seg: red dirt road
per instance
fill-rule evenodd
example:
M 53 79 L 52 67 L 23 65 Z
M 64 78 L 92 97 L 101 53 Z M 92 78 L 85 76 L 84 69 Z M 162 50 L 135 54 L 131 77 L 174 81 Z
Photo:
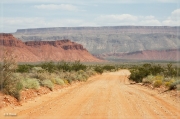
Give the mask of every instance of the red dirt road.
M 87 82 L 79 84 L 73 85 L 69 87 L 38 97 L 32 100 L 22 104 L 22 106 L 11 107 L 7 107 L 0 110 L 0 119 L 14 118 L 23 119 L 180 119 L 180 103 L 175 101 L 168 97 L 164 97 L 155 91 L 149 89 L 142 86 L 136 85 L 130 85 L 127 76 L 130 74 L 128 70 L 123 70 L 113 73 L 105 73 L 102 75 L 95 76 L 89 79 Z M 9 116 L 7 115 L 5 116 L 4 114 L 8 114 L 9 112 Z

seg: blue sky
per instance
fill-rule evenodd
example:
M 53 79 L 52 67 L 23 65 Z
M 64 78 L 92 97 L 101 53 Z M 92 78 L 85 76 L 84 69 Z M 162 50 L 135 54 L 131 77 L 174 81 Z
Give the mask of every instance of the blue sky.
M 0 11 L 1 9 L 0 16 L 0 32 L 14 32 L 18 29 L 34 28 L 55 27 L 70 27 L 93 26 L 122 26 L 126 25 L 145 26 L 180 26 L 180 0 L 0 0 L 1 4 Z

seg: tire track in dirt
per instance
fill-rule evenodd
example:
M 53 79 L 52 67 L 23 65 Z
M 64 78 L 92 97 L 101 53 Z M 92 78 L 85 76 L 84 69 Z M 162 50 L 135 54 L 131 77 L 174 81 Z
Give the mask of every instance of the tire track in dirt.
M 34 101 L 29 102 L 22 104 L 24 105 L 13 110 L 10 106 L 0 111 L 0 118 L 3 119 L 2 113 L 8 112 L 17 113 L 17 118 L 20 119 L 60 119 L 58 118 L 67 119 L 117 119 L 126 118 L 131 119 L 129 118 L 146 119 L 144 118 L 153 119 L 176 119 L 180 118 L 180 109 L 172 103 L 172 100 L 166 100 L 159 95 L 153 92 L 138 85 L 129 85 L 128 76 L 130 74 L 128 70 L 123 70 L 113 73 L 106 73 L 90 78 L 87 82 L 64 89 L 62 89 L 56 92 L 40 97 Z M 12 117 L 6 117 L 7 119 Z M 180 103 L 176 104 L 179 105 Z
M 135 92 L 140 92 L 144 94 L 142 95 L 147 95 L 141 98 L 147 97 L 146 101 L 149 100 L 152 105 L 150 105 L 150 106 L 154 105 L 153 106 L 157 108 L 156 110 L 159 112 L 157 113 L 163 115 L 167 117 L 169 116 L 173 118 L 178 117 L 180 117 L 180 109 L 178 105 L 180 104 L 172 106 L 173 105 L 169 103 L 156 94 L 153 93 L 148 91 L 149 90 L 145 90 L 138 86 L 131 86 L 129 87 L 134 89 L 132 90 L 139 90 Z

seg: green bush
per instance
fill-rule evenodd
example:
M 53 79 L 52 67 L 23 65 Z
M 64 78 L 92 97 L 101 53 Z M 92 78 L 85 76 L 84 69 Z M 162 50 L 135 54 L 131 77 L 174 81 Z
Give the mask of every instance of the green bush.
M 107 65 L 106 65 L 102 67 L 104 71 L 105 70 L 108 71 L 115 70 L 115 66 Z
M 104 73 L 103 72 L 103 68 L 100 66 L 95 66 L 94 71 L 95 71 L 100 74 Z
M 131 74 L 130 76 L 130 80 L 132 80 L 136 82 L 142 82 L 143 78 L 145 77 L 143 73 L 138 70 L 130 70 Z
M 17 72 L 24 73 L 26 72 L 27 73 L 31 71 L 33 67 L 32 65 L 25 64 L 23 65 L 18 65 Z
M 87 66 L 80 63 L 80 61 L 76 61 L 72 64 L 72 68 L 71 66 L 72 70 L 77 71 L 82 70 L 86 70 L 87 68 Z
M 52 62 L 46 62 L 41 64 L 40 63 L 40 67 L 41 67 L 51 73 L 55 71 L 57 69 L 55 64 Z
M 65 84 L 63 80 L 59 78 L 55 78 L 56 84 L 60 85 L 64 85 Z
M 67 62 L 63 61 L 59 62 L 57 64 L 57 68 L 60 72 L 61 70 L 64 71 L 71 71 L 71 64 Z
M 23 87 L 29 89 L 39 89 L 40 87 L 40 85 L 37 79 L 33 78 L 24 78 L 26 79 L 22 80 Z
M 43 80 L 40 82 L 42 86 L 47 87 L 51 90 L 53 90 L 54 85 L 53 84 L 50 80 L 46 79 L 44 80 Z

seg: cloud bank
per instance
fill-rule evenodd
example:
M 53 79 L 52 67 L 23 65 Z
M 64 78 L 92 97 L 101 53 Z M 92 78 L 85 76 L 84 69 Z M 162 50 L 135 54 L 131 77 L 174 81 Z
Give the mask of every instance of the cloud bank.
M 58 4 L 43 4 L 39 5 L 35 5 L 34 7 L 38 9 L 49 10 L 59 10 L 57 9 L 62 10 L 72 11 L 76 11 L 79 9 L 75 6 L 70 4 L 62 4 L 56 5 Z
M 111 14 L 99 15 L 91 20 L 80 18 L 61 18 L 51 19 L 47 19 L 43 17 L 0 17 L 1 22 L 0 27 L 1 27 L 0 32 L 14 32 L 18 29 L 34 28 L 55 27 L 69 27 L 88 26 L 115 26 L 126 25 L 145 26 L 180 26 L 180 9 L 177 9 L 171 12 L 171 13 L 167 18 L 160 20 L 154 16 L 153 15 L 147 16 L 137 16 L 130 14 Z M 71 11 L 72 10 L 79 10 L 74 6 L 69 5 L 65 4 L 55 5 L 51 4 L 53 5 L 40 5 L 35 7 L 38 9 L 52 9 L 50 10 L 58 9 Z

